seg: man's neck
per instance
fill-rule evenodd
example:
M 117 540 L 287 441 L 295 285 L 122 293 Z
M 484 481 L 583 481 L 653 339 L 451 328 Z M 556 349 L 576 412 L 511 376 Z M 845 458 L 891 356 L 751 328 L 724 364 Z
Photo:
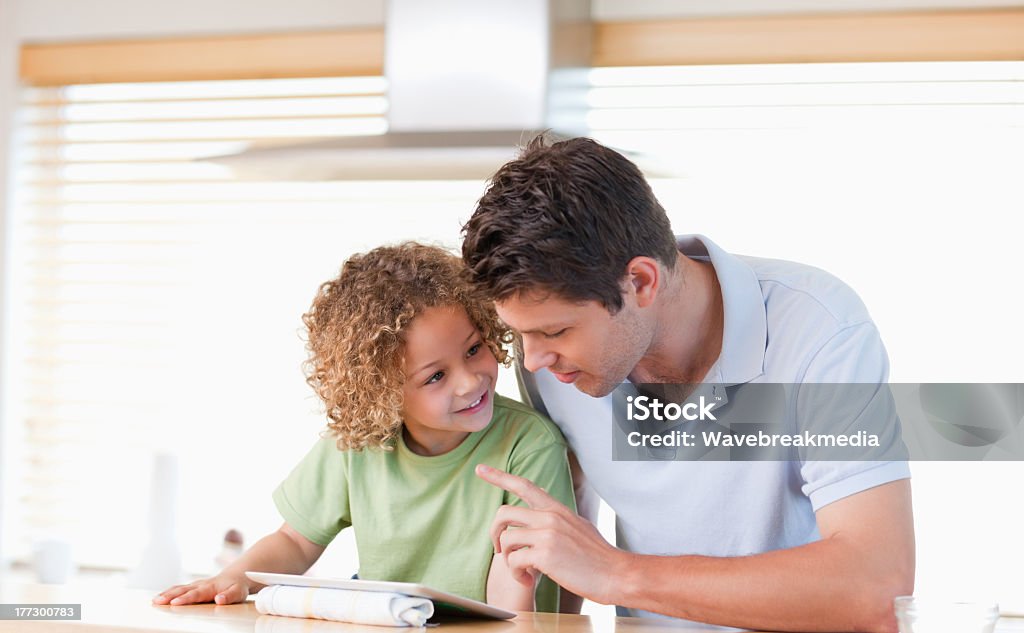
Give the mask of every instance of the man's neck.
M 632 382 L 690 383 L 701 382 L 718 359 L 721 352 L 724 327 L 724 313 L 721 290 L 713 266 L 708 262 L 697 261 L 680 254 L 675 268 L 669 275 L 663 292 L 659 298 L 658 323 L 650 349 L 629 375 Z

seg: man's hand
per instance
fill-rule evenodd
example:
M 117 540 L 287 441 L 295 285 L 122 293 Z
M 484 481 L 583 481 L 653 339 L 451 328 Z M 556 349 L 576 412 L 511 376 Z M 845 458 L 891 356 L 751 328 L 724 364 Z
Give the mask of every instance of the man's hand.
M 532 586 L 535 572 L 543 573 L 568 590 L 596 602 L 609 604 L 613 601 L 611 587 L 621 568 L 628 564 L 629 555 L 606 542 L 594 526 L 528 480 L 484 465 L 477 465 L 476 474 L 486 481 L 517 496 L 530 507 L 502 506 L 497 512 L 489 532 L 496 552 L 503 555 L 516 581 Z

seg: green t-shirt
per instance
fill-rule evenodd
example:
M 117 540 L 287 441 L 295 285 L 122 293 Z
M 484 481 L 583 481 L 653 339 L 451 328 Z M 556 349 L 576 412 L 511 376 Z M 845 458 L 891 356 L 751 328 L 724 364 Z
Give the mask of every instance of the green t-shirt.
M 474 474 L 475 465 L 482 463 L 528 478 L 572 509 L 576 506 L 566 456 L 566 444 L 556 425 L 528 406 L 501 396 L 495 396 L 493 419 L 486 429 L 470 434 L 459 446 L 446 454 L 430 457 L 414 454 L 399 436 L 394 450 L 339 451 L 333 438 L 322 438 L 273 493 L 274 502 L 287 523 L 311 541 L 326 547 L 343 528 L 354 526 L 360 564 L 359 575 L 361 579 L 416 582 L 483 602 L 493 552 L 488 532 L 496 511 L 502 504 L 525 505 L 519 498 L 485 482 Z M 538 586 L 535 603 L 539 611 L 557 611 L 558 587 L 545 577 Z

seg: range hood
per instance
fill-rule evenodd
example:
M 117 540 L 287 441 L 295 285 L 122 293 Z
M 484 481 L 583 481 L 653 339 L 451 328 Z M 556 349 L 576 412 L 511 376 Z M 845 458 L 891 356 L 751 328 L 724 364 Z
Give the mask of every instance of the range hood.
M 587 134 L 585 95 L 590 56 L 590 0 L 388 0 L 385 30 L 385 71 L 388 101 L 388 132 L 382 135 L 346 137 L 314 142 L 248 149 L 240 153 L 203 159 L 230 167 L 239 177 L 302 180 L 486 179 L 515 154 L 516 148 L 543 131 L 560 138 Z

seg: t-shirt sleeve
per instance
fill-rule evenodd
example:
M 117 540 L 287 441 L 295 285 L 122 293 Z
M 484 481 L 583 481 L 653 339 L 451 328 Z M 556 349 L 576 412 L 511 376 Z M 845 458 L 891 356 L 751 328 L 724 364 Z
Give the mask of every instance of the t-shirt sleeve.
M 538 420 L 536 424 L 548 427 L 545 431 L 546 436 L 542 442 L 533 442 L 521 452 L 513 452 L 509 462 L 509 472 L 532 481 L 557 500 L 576 512 L 576 508 L 572 480 L 568 465 L 566 444 L 552 423 L 546 423 Z M 513 494 L 505 493 L 504 503 L 511 505 L 526 506 L 525 502 Z
M 327 437 L 318 441 L 273 493 L 272 498 L 279 512 L 289 525 L 312 542 L 326 547 L 341 530 L 351 525 L 347 470 L 345 454 L 337 449 L 334 438 Z
M 880 446 L 864 452 L 864 460 L 852 461 L 809 460 L 801 462 L 802 490 L 809 498 L 815 511 L 832 502 L 885 483 L 910 477 L 910 471 L 904 455 L 899 422 L 892 395 L 888 387 L 888 356 L 877 330 L 872 322 L 863 322 L 842 329 L 826 341 L 806 366 L 797 403 L 797 423 L 800 430 L 816 426 L 817 430 L 830 433 L 847 434 L 858 428 L 866 428 L 879 435 Z

